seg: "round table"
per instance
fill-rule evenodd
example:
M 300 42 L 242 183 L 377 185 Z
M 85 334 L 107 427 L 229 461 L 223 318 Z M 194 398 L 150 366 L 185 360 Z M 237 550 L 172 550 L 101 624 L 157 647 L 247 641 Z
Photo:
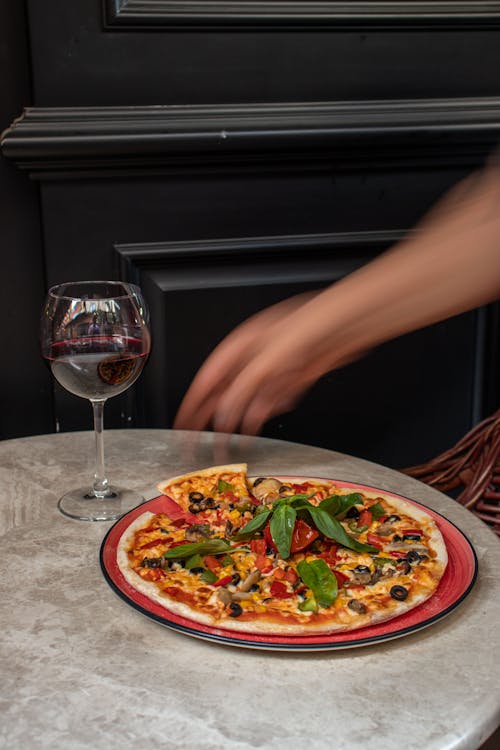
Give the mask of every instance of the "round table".
M 32 437 L 0 442 L 0 525 L 3 544 L 1 586 L 1 699 L 0 746 L 12 750 L 39 747 L 64 750 L 155 747 L 179 750 L 302 750 L 395 750 L 403 747 L 418 750 L 476 750 L 500 723 L 499 655 L 500 651 L 500 544 L 494 533 L 471 513 L 442 494 L 413 479 L 376 464 L 323 449 L 262 438 L 166 430 L 118 430 L 105 433 L 108 478 L 142 491 L 147 498 L 155 497 L 155 483 L 175 474 L 216 464 L 246 461 L 253 476 L 270 474 L 318 476 L 362 483 L 403 494 L 440 512 L 469 537 L 479 558 L 479 577 L 469 596 L 450 614 L 423 630 L 394 640 L 353 649 L 306 653 L 244 649 L 193 638 L 150 620 L 116 595 L 100 572 L 99 555 L 102 540 L 112 523 L 71 521 L 57 511 L 57 499 L 64 491 L 86 483 L 92 474 L 93 434 L 85 432 Z

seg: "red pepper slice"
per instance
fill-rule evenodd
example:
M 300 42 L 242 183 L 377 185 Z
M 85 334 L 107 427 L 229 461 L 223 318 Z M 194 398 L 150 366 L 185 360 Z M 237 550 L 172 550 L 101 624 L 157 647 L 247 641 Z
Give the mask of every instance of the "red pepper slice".
M 184 539 L 185 540 L 180 540 L 172 542 L 169 546 L 169 549 L 172 549 L 178 546 L 181 546 L 189 543 L 188 540 Z
M 264 555 L 259 554 L 256 558 L 255 563 L 255 567 L 259 569 L 262 573 L 266 573 L 271 571 L 273 567 L 273 563 L 272 560 Z
M 156 581 L 166 576 L 166 573 L 160 568 L 151 568 L 141 573 L 141 577 L 145 578 L 149 580 Z
M 349 580 L 349 576 L 338 570 L 333 570 L 333 572 L 337 580 L 338 586 L 342 586 L 345 582 Z
M 157 531 L 160 527 L 157 525 L 153 525 L 141 530 L 141 534 L 145 534 L 153 531 Z
M 383 549 L 384 545 L 387 540 L 368 531 L 367 536 L 367 543 L 379 549 Z
M 284 580 L 285 580 L 291 583 L 292 585 L 296 583 L 298 579 L 298 575 L 294 569 L 292 568 L 288 568 L 284 573 Z
M 296 494 L 301 494 L 307 492 L 308 489 L 313 486 L 312 484 L 308 482 L 303 482 L 305 483 L 296 484 L 292 484 L 293 489 Z
M 418 529 L 404 529 L 401 533 L 404 535 L 410 534 L 413 535 L 417 535 L 422 536 L 423 534 L 422 530 Z
M 258 555 L 265 555 L 267 548 L 267 543 L 266 539 L 254 539 L 250 541 L 250 547 L 251 551 Z
M 231 575 L 227 575 L 218 580 L 214 582 L 213 586 L 224 586 L 232 582 L 232 577 Z
M 357 526 L 360 527 L 365 526 L 370 527 L 373 521 L 373 516 L 370 510 L 364 509 L 360 514 L 359 519 L 357 522 Z
M 319 532 L 310 526 L 304 521 L 301 519 L 297 519 L 295 523 L 292 535 L 290 550 L 291 553 L 302 551 L 308 547 L 313 541 L 319 537 Z M 264 538 L 267 543 L 272 549 L 276 550 L 277 548 L 271 535 L 269 522 L 264 529 Z
M 280 581 L 275 580 L 271 585 L 270 592 L 273 597 L 278 599 L 282 599 L 289 598 L 293 594 L 289 592 L 285 584 Z
M 222 566 L 218 559 L 215 556 L 207 555 L 203 557 L 206 567 L 209 568 L 213 573 L 218 573 Z
M 397 550 L 389 552 L 389 555 L 397 559 L 401 559 L 406 558 L 407 553 L 403 551 L 395 551 Z
M 161 544 L 168 543 L 172 541 L 172 537 L 167 537 L 163 536 L 163 537 L 158 538 L 146 543 L 146 544 L 140 546 L 139 549 L 147 549 L 152 548 Z

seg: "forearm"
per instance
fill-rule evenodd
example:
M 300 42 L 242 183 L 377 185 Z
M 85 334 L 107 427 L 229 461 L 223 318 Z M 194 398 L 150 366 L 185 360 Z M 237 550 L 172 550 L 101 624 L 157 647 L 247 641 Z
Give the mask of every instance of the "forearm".
M 315 337 L 319 340 L 323 336 L 332 358 L 349 358 L 368 348 L 405 333 L 495 300 L 500 294 L 500 173 L 498 169 L 489 171 L 477 179 L 466 194 L 455 200 L 444 200 L 446 205 L 431 218 L 425 220 L 415 234 L 362 268 L 326 290 L 302 309 L 321 323 Z

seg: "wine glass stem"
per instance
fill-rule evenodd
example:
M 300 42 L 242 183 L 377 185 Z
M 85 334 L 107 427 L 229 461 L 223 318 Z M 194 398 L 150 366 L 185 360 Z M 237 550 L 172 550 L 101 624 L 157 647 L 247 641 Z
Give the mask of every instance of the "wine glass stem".
M 106 497 L 109 493 L 108 481 L 105 475 L 104 458 L 103 418 L 103 413 L 105 400 L 91 400 L 94 418 L 94 426 L 96 449 L 96 457 L 94 479 L 93 488 L 93 492 L 96 497 Z

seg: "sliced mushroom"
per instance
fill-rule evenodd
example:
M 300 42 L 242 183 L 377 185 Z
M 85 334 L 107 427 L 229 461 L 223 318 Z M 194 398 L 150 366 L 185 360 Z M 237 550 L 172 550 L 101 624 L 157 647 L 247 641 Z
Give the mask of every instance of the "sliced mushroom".
M 348 603 L 347 605 L 350 609 L 358 614 L 362 614 L 366 613 L 367 609 L 365 604 L 362 602 L 356 599 L 351 599 Z
M 252 586 L 260 580 L 261 576 L 261 571 L 258 569 L 254 569 L 244 580 L 244 581 L 240 583 L 239 588 L 239 592 L 249 592 Z
M 218 592 L 218 596 L 219 600 L 226 606 L 229 605 L 232 601 L 232 596 L 231 592 L 229 592 L 227 588 L 221 587 Z
M 390 523 L 385 522 L 378 526 L 376 530 L 376 534 L 380 536 L 388 536 L 394 532 L 394 528 L 393 527 Z
M 370 583 L 372 578 L 372 573 L 369 567 L 363 565 L 359 565 L 352 570 L 353 575 L 347 585 L 351 584 L 354 585 L 364 585 Z
M 282 484 L 278 479 L 272 478 L 260 478 L 254 482 L 252 491 L 254 496 L 260 501 L 267 500 L 273 500 L 279 497 L 279 491 Z
M 186 540 L 194 542 L 202 541 L 210 537 L 210 529 L 208 525 L 196 524 L 192 524 L 186 529 L 185 536 Z

